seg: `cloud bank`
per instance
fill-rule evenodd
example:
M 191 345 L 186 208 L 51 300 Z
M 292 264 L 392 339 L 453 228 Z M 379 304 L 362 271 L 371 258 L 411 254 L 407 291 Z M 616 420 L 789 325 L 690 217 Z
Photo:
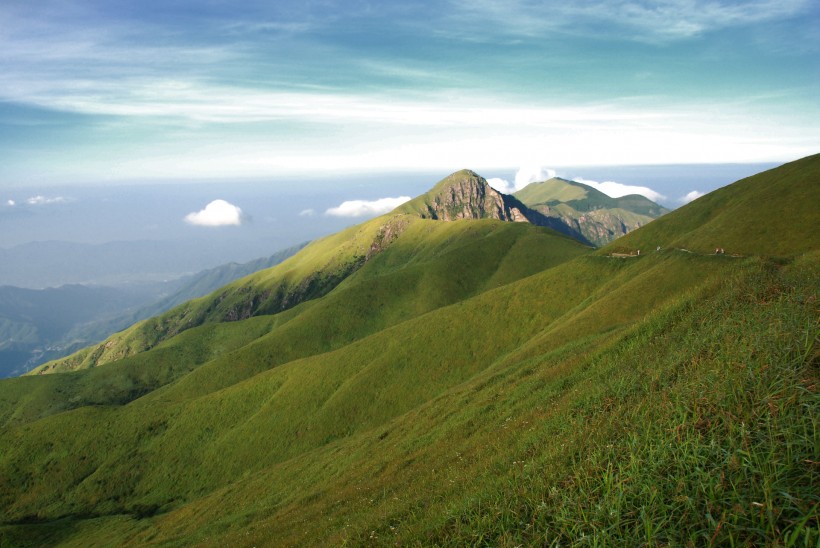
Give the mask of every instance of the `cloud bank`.
M 409 196 L 401 196 L 392 198 L 383 198 L 371 201 L 361 200 L 356 200 L 346 201 L 336 207 L 327 209 L 325 213 L 327 215 L 341 217 L 352 217 L 373 216 L 383 214 L 388 212 L 411 199 Z
M 184 221 L 192 225 L 214 227 L 225 226 L 237 226 L 242 224 L 244 217 L 240 208 L 224 200 L 218 199 L 207 204 L 205 208 L 197 212 L 193 212 L 185 216 Z
M 636 194 L 641 195 L 655 202 L 666 199 L 667 197 L 648 187 L 621 184 L 613 181 L 609 181 L 599 182 L 585 179 L 580 177 L 571 179 L 577 182 L 588 185 L 613 198 L 616 198 L 632 194 Z

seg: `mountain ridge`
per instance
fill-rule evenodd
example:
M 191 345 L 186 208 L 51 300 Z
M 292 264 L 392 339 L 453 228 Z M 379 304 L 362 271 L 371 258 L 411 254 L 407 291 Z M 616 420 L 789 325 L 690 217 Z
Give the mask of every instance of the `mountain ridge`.
M 667 213 L 667 209 L 638 194 L 634 194 L 613 198 L 588 185 L 558 177 L 554 177 L 545 181 L 532 183 L 513 194 L 522 202 L 545 217 L 561 222 L 583 236 L 586 240 L 599 247 L 608 243 L 638 228 Z
M 591 244 L 582 233 L 574 228 L 530 208 L 513 195 L 501 193 L 490 186 L 486 179 L 469 169 L 463 169 L 452 174 L 440 181 L 429 191 L 396 208 L 395 212 L 409 213 L 425 218 L 448 221 L 459 219 L 477 219 L 490 218 L 512 222 L 528 222 L 537 226 L 543 226 L 572 237 L 586 244 Z
M 804 242 L 818 215 L 801 204 L 805 217 L 786 224 L 766 216 L 758 196 L 775 181 L 774 193 L 795 185 L 781 203 L 814 196 L 820 156 L 730 187 L 717 201 L 694 201 L 658 230 L 650 224 L 630 234 L 631 242 L 663 242 L 662 252 L 634 254 L 630 260 L 610 256 L 615 245 L 595 251 L 541 226 L 491 219 L 436 221 L 402 213 L 367 222 L 308 247 L 286 265 L 253 276 L 253 283 L 298 284 L 315 272 L 367 256 L 388 218 L 394 219 L 396 236 L 332 288 L 286 310 L 235 321 L 202 323 L 113 364 L 57 375 L 32 376 L 0 382 L 0 495 L 0 541 L 10 544 L 140 544 L 298 545 L 309 544 L 538 545 L 584 541 L 600 544 L 785 544 L 787 540 L 811 546 L 818 539 L 816 490 L 817 336 L 816 296 L 820 257 L 816 235 Z M 759 242 L 756 254 L 742 257 L 680 252 L 670 245 L 683 238 L 705 239 L 717 221 L 740 235 L 759 221 L 785 227 L 801 237 Z

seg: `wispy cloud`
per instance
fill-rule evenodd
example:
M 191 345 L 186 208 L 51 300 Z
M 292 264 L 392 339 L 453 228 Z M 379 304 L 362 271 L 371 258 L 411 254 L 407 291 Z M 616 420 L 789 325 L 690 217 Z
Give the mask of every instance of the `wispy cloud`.
M 61 196 L 48 197 L 41 195 L 36 195 L 25 200 L 28 205 L 46 205 L 58 203 L 62 203 L 67 201 L 67 199 Z M 13 203 L 9 203 L 9 205 L 14 205 Z
M 217 227 L 226 226 L 237 226 L 242 224 L 244 217 L 241 208 L 221 199 L 217 199 L 209 203 L 201 210 L 197 212 L 193 212 L 185 216 L 184 220 L 189 224 L 197 226 Z
M 667 124 L 672 114 L 649 109 L 625 108 L 621 105 L 593 104 L 578 106 L 554 106 L 522 105 L 479 95 L 461 97 L 458 104 L 453 104 L 449 95 L 435 93 L 404 99 L 379 94 L 272 91 L 216 84 L 197 79 L 155 79 L 135 78 L 97 81 L 69 79 L 61 80 L 21 78 L 15 81 L 0 82 L 0 98 L 50 109 L 84 114 L 177 119 L 218 123 L 244 123 L 288 120 L 303 123 L 331 124 L 351 121 L 361 124 L 386 124 L 430 127 L 477 126 L 511 128 L 550 126 L 566 127 L 607 122 L 645 123 L 652 120 Z
M 313 208 L 308 208 L 301 211 L 300 211 L 298 215 L 304 217 L 310 217 L 315 216 L 316 212 Z
M 383 214 L 388 212 L 411 199 L 408 195 L 392 198 L 383 198 L 371 201 L 363 200 L 356 200 L 346 201 L 336 207 L 327 209 L 325 213 L 326 215 L 342 217 L 354 217 L 373 216 Z
M 0 185 L 13 179 L 139 177 L 248 176 L 342 170 L 500 168 L 546 157 L 552 165 L 719 162 L 739 162 L 794 158 L 816 151 L 817 112 L 807 58 L 794 56 L 793 25 L 764 25 L 808 12 L 811 0 L 755 0 L 741 5 L 717 0 L 582 0 L 564 3 L 529 0 L 461 0 L 382 4 L 360 0 L 340 6 L 324 2 L 246 3 L 241 9 L 218 2 L 174 3 L 172 8 L 111 9 L 105 2 L 44 0 L 35 4 L 16 0 L 0 4 L 0 129 L 10 136 L 23 126 L 33 137 L 19 142 L 26 155 L 2 146 Z M 755 31 L 775 28 L 770 38 L 782 46 L 783 78 L 756 79 L 751 39 L 732 50 L 732 71 L 700 64 L 705 55 L 721 56 L 727 40 L 707 42 L 693 54 L 671 42 L 756 22 Z M 474 39 L 515 44 L 515 51 L 466 43 Z M 491 182 L 511 192 L 520 185 L 511 178 Z M 626 47 L 624 67 L 608 61 Z M 37 132 L 34 123 L 62 130 Z M 607 41 L 607 49 L 594 46 L 598 39 Z
M 788 18 L 810 10 L 810 0 L 761 0 L 739 3 L 714 0 L 591 0 L 576 2 L 543 2 L 531 0 L 454 0 L 455 17 L 467 18 L 471 23 L 460 28 L 470 28 L 477 24 L 489 26 L 496 33 L 532 38 L 548 32 L 602 36 L 613 36 L 638 41 L 678 40 L 721 29 Z M 624 28 L 635 30 L 632 34 L 623 33 Z

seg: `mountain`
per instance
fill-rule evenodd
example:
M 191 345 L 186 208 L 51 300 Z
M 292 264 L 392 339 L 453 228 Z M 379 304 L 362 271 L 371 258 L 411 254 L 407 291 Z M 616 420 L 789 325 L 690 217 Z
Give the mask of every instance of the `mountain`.
M 165 284 L 141 284 L 119 288 L 73 285 L 37 290 L 5 286 L 0 287 L 0 377 L 24 373 L 34 366 L 76 350 L 94 341 L 88 339 L 79 341 L 82 345 L 71 348 L 73 337 L 68 337 L 69 332 L 81 325 L 94 321 L 99 322 L 109 321 L 117 314 L 156 299 Z M 67 347 L 69 352 L 60 353 L 60 349 Z
M 5 286 L 0 288 L 0 377 L 22 374 L 47 361 L 57 359 L 88 346 L 132 325 L 137 321 L 157 315 L 187 300 L 205 295 L 235 279 L 277 264 L 302 248 L 303 244 L 245 264 L 231 263 L 168 282 L 135 284 L 117 287 L 106 287 L 73 285 L 37 290 Z
M 469 170 L 461 170 L 450 175 L 438 183 L 428 192 L 408 202 L 399 208 L 400 211 L 418 215 L 422 218 L 450 221 L 461 219 L 496 219 L 505 221 L 522 222 L 530 221 L 527 216 L 528 210 L 517 200 L 510 196 L 498 192 L 489 186 L 484 178 Z
M 494 219 L 517 222 L 529 222 L 536 225 L 548 227 L 586 243 L 591 243 L 577 228 L 552 217 L 530 208 L 514 196 L 503 194 L 490 187 L 485 178 L 469 170 L 462 170 L 452 174 L 438 183 L 428 192 L 404 204 L 397 210 L 431 219 L 449 221 L 460 219 Z
M 816 202 L 820 155 L 730 185 L 719 202 L 700 199 L 675 211 L 672 224 L 653 232 L 654 222 L 628 235 L 632 243 L 657 242 L 662 251 L 620 258 L 618 241 L 597 251 L 542 226 L 491 219 L 433 220 L 402 209 L 311 244 L 286 261 L 141 324 L 87 354 L 107 355 L 83 370 L 0 380 L 0 543 L 7 545 L 261 545 L 418 544 L 425 545 L 664 544 L 814 545 L 818 539 L 816 445 L 818 395 L 816 290 L 820 272 L 816 211 L 787 203 L 807 216 L 792 219 L 778 239 L 761 240 L 755 254 L 739 257 L 677 247 L 675 243 L 706 240 L 715 221 L 734 234 L 748 233 L 759 219 L 784 228 L 755 197 L 761 187 Z M 117 345 L 121 357 L 106 352 Z
M 643 196 L 634 194 L 617 198 L 613 198 L 587 185 L 556 177 L 545 181 L 530 184 L 513 195 L 522 203 L 546 217 L 561 222 L 594 245 L 602 246 L 638 228 L 667 213 L 666 209 Z

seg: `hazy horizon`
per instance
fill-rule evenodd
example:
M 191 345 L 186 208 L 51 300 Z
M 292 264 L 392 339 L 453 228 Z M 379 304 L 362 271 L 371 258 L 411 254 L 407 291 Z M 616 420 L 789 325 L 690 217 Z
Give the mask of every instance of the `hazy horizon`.
M 449 172 L 387 174 L 310 180 L 290 179 L 170 181 L 161 184 L 121 183 L 112 186 L 97 183 L 0 189 L 0 249 L 37 241 L 63 241 L 94 244 L 116 241 L 191 238 L 203 236 L 219 238 L 227 234 L 242 236 L 268 227 L 271 234 L 293 233 L 292 239 L 284 240 L 286 246 L 330 233 L 386 211 L 353 212 L 333 215 L 330 210 L 350 200 L 374 201 L 385 196 L 415 196 L 428 190 Z M 684 205 L 692 192 L 703 194 L 747 176 L 774 167 L 775 163 L 754 164 L 715 164 L 541 168 L 488 170 L 480 173 L 492 182 L 502 180 L 510 184 L 509 192 L 522 175 L 534 181 L 554 175 L 591 184 L 616 181 L 625 193 L 640 193 L 671 209 Z M 237 225 L 197 226 L 186 221 L 186 215 L 202 210 L 210 201 L 223 199 L 243 210 Z M 604 193 L 613 194 L 610 188 L 604 188 Z

